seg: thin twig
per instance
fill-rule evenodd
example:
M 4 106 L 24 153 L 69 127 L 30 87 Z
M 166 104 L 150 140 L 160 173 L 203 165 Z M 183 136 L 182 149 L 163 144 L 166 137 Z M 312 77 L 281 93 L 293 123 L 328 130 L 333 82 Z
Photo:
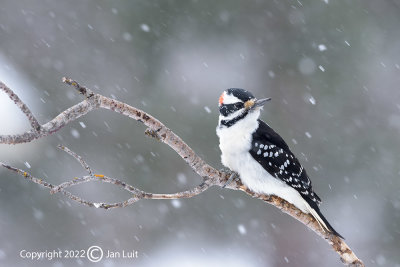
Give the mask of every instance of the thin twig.
M 35 177 L 25 171 L 8 165 L 4 163 L 0 162 L 0 165 L 10 170 L 15 172 L 29 180 L 46 188 L 50 189 L 50 194 L 61 192 L 71 199 L 85 205 L 92 207 L 108 209 L 112 208 L 125 207 L 131 205 L 141 199 L 171 199 L 190 198 L 203 192 L 214 184 L 203 182 L 199 185 L 189 190 L 171 194 L 158 194 L 145 192 L 122 181 L 121 180 L 105 176 L 106 175 L 97 174 L 86 176 L 79 178 L 76 177 L 72 180 L 63 183 L 57 186 Z M 130 192 L 133 196 L 129 199 L 125 201 L 116 203 L 102 203 L 87 201 L 65 190 L 66 188 L 83 183 L 91 182 L 92 181 L 100 181 L 116 185 Z M 58 147 L 80 162 L 83 168 L 91 171 L 90 166 L 77 154 L 65 146 L 59 145 Z
M 40 130 L 40 125 L 39 123 L 33 114 L 30 110 L 26 105 L 26 104 L 22 102 L 20 98 L 10 89 L 2 82 L 0 80 L 0 90 L 4 91 L 15 104 L 25 115 L 28 119 L 31 126 L 34 131 L 34 132 L 38 133 Z
M 62 150 L 64 151 L 76 159 L 81 165 L 89 174 L 89 176 L 93 176 L 92 171 L 88 164 L 84 161 L 82 157 L 78 155 L 67 147 L 62 145 L 58 145 L 57 147 Z
M 56 187 L 52 184 L 47 182 L 40 178 L 37 178 L 33 176 L 29 173 L 25 171 L 8 165 L 0 161 L 0 165 L 24 177 L 28 180 L 32 182 L 40 185 L 51 190 Z M 72 200 L 76 201 L 76 202 L 92 207 L 96 206 L 93 204 L 95 203 L 90 202 L 79 197 L 63 189 L 58 190 Z
M 231 174 L 219 171 L 209 165 L 194 152 L 183 140 L 158 120 L 146 112 L 116 100 L 97 94 L 73 80 L 64 77 L 62 81 L 72 86 L 85 96 L 85 100 L 63 112 L 49 122 L 39 127 L 39 131 L 36 124 L 37 120 L 22 101 L 18 98 L 12 98 L 16 104 L 24 113 L 28 117 L 33 129 L 22 134 L 16 135 L 0 135 L 0 144 L 17 144 L 31 141 L 58 131 L 64 126 L 89 112 L 98 108 L 108 109 L 141 122 L 147 126 L 146 134 L 163 142 L 176 151 L 179 155 L 203 180 L 200 185 L 189 190 L 172 194 L 156 194 L 144 192 L 119 180 L 101 175 L 92 174 L 90 167 L 76 154 L 69 150 L 63 149 L 80 162 L 83 167 L 89 172 L 89 176 L 75 179 L 57 186 L 52 185 L 23 171 L 0 162 L 2 166 L 20 174 L 29 180 L 50 189 L 52 193 L 61 192 L 71 199 L 87 206 L 107 209 L 111 208 L 124 207 L 131 205 L 141 199 L 166 199 L 189 198 L 199 194 L 214 185 L 223 187 Z M 233 181 L 225 187 L 234 190 L 241 190 L 254 197 L 273 205 L 301 222 L 326 240 L 339 255 L 342 262 L 350 266 L 365 266 L 342 239 L 323 230 L 311 215 L 303 213 L 293 205 L 276 196 L 258 194 L 248 189 L 239 181 Z M 68 187 L 90 181 L 101 181 L 120 186 L 132 194 L 131 198 L 123 202 L 109 204 L 90 202 L 76 196 L 64 189 Z M 16 95 L 1 82 L 0 87 L 9 95 Z
M 69 78 L 65 77 L 63 77 L 62 80 L 62 82 L 72 86 L 81 94 L 85 96 L 87 98 L 94 96 L 94 92 L 84 86 L 82 86 L 75 81 Z

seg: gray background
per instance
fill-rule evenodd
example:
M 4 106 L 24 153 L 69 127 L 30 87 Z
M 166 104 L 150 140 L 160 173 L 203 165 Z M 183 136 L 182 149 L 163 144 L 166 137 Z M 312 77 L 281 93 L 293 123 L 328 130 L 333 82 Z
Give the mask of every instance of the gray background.
M 218 114 L 217 101 L 221 92 L 228 87 L 244 87 L 259 97 L 272 97 L 261 117 L 282 135 L 307 169 L 316 191 L 323 198 L 322 211 L 367 266 L 400 266 L 400 187 L 399 144 L 400 122 L 400 6 L 399 1 L 124 1 L 27 1 L 2 0 L 0 7 L 0 79 L 14 89 L 43 123 L 83 99 L 61 81 L 61 76 L 70 76 L 98 92 L 118 99 L 142 109 L 157 117 L 180 136 L 201 156 L 215 167 L 220 168 L 218 141 L 215 132 Z M 5 169 L 0 169 L 0 266 L 29 266 L 34 262 L 19 258 L 20 250 L 85 249 L 94 244 L 114 251 L 137 250 L 140 258 L 132 260 L 105 260 L 93 265 L 86 259 L 41 261 L 40 266 L 156 266 L 220 266 L 225 263 L 234 266 L 341 266 L 339 259 L 327 243 L 301 224 L 274 208 L 239 192 L 214 188 L 192 199 L 174 201 L 146 200 L 127 208 L 108 211 L 85 207 L 70 201 L 61 195 L 53 195 Z M 97 172 L 121 179 L 148 191 L 170 193 L 190 188 L 201 181 L 170 148 L 143 135 L 145 128 L 140 124 L 112 112 L 100 110 L 93 112 L 64 128 L 56 134 L 28 144 L 14 146 L 0 145 L 0 160 L 28 170 L 35 175 L 56 184 L 85 173 L 76 161 L 55 148 L 60 143 L 66 145 L 85 158 Z M 72 188 L 72 192 L 94 201 L 119 201 L 129 198 L 129 194 L 111 185 L 92 183 Z M 0 134 L 22 132 L 30 126 L 4 94 L 0 94 Z

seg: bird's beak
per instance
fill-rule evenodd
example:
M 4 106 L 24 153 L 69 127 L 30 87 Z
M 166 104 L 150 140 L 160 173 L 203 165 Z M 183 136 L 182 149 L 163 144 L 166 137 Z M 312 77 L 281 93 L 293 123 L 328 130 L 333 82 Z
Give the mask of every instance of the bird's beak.
M 271 98 L 266 98 L 262 99 L 259 99 L 255 101 L 253 107 L 252 105 L 251 109 L 255 109 L 255 108 L 264 106 L 267 101 L 271 100 Z

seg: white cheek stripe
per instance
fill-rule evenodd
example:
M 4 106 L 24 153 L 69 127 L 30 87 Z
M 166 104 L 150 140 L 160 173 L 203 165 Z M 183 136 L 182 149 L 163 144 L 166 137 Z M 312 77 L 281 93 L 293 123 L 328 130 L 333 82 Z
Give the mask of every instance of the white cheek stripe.
M 225 92 L 224 91 L 223 102 L 225 104 L 234 104 L 232 103 L 243 102 L 240 99 L 232 95 L 230 95 Z

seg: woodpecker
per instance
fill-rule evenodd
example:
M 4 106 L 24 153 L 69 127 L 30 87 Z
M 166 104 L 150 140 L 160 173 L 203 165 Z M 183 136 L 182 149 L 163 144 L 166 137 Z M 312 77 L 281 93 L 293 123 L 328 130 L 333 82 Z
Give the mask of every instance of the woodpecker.
M 323 230 L 343 238 L 329 223 L 320 211 L 319 206 L 321 200 L 313 190 L 311 182 L 305 170 L 281 136 L 277 133 L 267 124 L 259 118 L 262 107 L 271 98 L 256 99 L 252 93 L 243 89 L 231 88 L 224 91 L 219 97 L 219 123 L 217 129 L 217 134 L 219 138 L 219 145 L 221 152 L 221 161 L 224 166 L 239 174 L 242 183 L 254 192 L 269 195 L 276 195 L 294 205 L 303 212 L 311 214 L 317 221 Z

